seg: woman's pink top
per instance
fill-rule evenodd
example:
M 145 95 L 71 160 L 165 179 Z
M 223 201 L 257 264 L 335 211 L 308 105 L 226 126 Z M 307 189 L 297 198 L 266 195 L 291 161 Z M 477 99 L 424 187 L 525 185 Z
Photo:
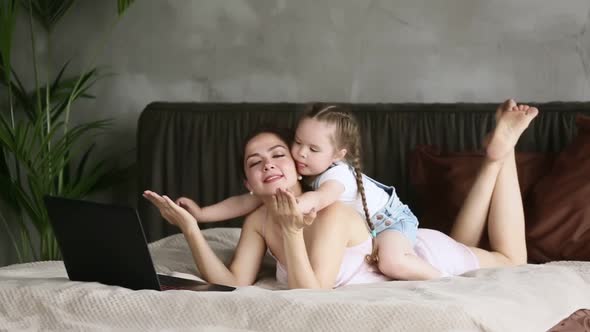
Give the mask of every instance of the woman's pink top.
M 425 260 L 440 271 L 445 275 L 460 275 L 469 271 L 479 269 L 479 260 L 472 250 L 463 244 L 456 241 L 442 232 L 423 228 L 418 230 L 417 240 L 414 249 L 417 255 Z
M 478 259 L 472 251 L 464 245 L 454 240 L 443 233 L 434 230 L 426 229 L 418 229 L 416 244 L 414 248 L 418 256 L 426 260 L 445 275 L 459 275 L 468 271 L 478 269 L 479 265 Z M 366 262 L 365 257 L 372 252 L 371 237 L 367 240 L 355 246 L 346 248 L 344 254 L 340 269 L 333 288 L 353 284 L 371 283 L 391 280 L 380 273 L 377 269 Z M 279 282 L 283 284 L 287 284 L 287 271 L 284 265 L 277 260 L 269 250 L 269 254 L 277 261 L 276 268 L 276 277 Z

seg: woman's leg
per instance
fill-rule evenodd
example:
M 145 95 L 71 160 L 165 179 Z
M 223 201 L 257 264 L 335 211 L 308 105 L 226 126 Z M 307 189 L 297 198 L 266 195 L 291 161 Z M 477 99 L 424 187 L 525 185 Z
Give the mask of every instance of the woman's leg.
M 477 176 L 456 218 L 451 231 L 450 236 L 457 241 L 469 246 L 477 246 L 481 239 L 488 215 L 489 208 L 493 192 L 499 172 L 502 166 L 503 160 L 493 160 L 490 158 L 485 158 L 481 166 Z M 498 124 L 502 113 L 517 105 L 511 98 L 498 107 L 496 114 L 496 120 Z
M 450 236 L 457 241 L 469 246 L 478 246 L 487 220 L 492 196 L 498 175 L 502 167 L 503 161 L 493 161 L 485 159 L 473 184 L 456 218 L 451 231 Z
M 481 249 L 475 250 L 480 260 L 481 267 L 489 267 L 501 265 L 512 265 L 525 264 L 527 259 L 524 213 L 518 179 L 514 151 L 505 161 L 496 181 L 496 186 L 492 197 L 488 219 L 488 233 L 490 242 L 491 252 L 487 252 Z
M 486 219 L 492 252 L 477 248 L 471 248 L 477 256 L 481 267 L 487 267 L 522 264 L 526 263 L 526 247 L 524 231 L 524 216 L 514 154 L 514 147 L 518 139 L 530 122 L 538 113 L 537 109 L 524 106 L 514 107 L 511 102 L 504 105 L 513 107 L 503 109 L 499 114 L 498 125 L 494 131 L 487 149 L 487 155 L 481 170 L 460 214 L 452 233 L 453 238 L 469 246 L 475 246 L 481 237 Z M 468 217 L 475 217 L 471 221 Z

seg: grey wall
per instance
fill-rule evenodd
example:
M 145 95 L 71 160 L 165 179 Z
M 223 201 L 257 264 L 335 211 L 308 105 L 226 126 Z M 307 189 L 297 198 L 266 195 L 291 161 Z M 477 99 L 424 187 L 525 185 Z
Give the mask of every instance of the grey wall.
M 150 101 L 306 101 L 317 100 L 363 102 L 498 102 L 510 96 L 523 101 L 590 100 L 590 3 L 586 0 L 388 0 L 298 0 L 137 0 L 114 29 L 105 47 L 97 47 L 97 39 L 108 31 L 115 17 L 115 0 L 103 1 L 80 1 L 57 27 L 52 42 L 52 62 L 56 65 L 74 56 L 72 68 L 81 68 L 92 60 L 118 75 L 101 81 L 95 88 L 96 100 L 77 105 L 74 116 L 77 121 L 110 117 L 116 118 L 117 128 L 103 143 L 104 148 L 132 148 L 135 143 L 135 127 L 140 112 Z M 16 69 L 24 74 L 29 64 L 30 42 L 21 41 L 14 53 Z M 26 21 L 20 20 L 18 41 L 27 36 Z M 11 256 L 5 245 L 0 264 L 7 262 Z M 44 40 L 37 43 L 39 53 L 47 52 Z M 133 196 L 130 192 L 111 197 Z

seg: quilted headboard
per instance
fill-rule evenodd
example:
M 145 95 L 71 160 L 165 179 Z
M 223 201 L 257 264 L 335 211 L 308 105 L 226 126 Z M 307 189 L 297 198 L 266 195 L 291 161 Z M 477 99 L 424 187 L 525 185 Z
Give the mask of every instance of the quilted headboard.
M 148 105 L 140 116 L 137 135 L 139 176 L 138 190 L 150 189 L 173 197 L 186 196 L 205 206 L 233 195 L 245 192 L 241 175 L 241 161 L 237 160 L 243 143 L 243 137 L 253 128 L 263 123 L 275 123 L 279 126 L 292 126 L 305 104 L 287 103 L 178 103 L 156 102 Z M 443 104 L 347 104 L 360 122 L 362 135 L 364 172 L 384 183 L 394 185 L 401 198 L 411 206 L 415 200 L 408 176 L 407 162 L 408 154 L 419 144 L 436 145 L 447 151 L 472 150 L 480 146 L 484 134 L 492 128 L 497 104 L 469 103 Z M 517 147 L 518 151 L 556 152 L 569 142 L 575 133 L 575 113 L 590 114 L 590 103 L 576 102 L 554 102 L 532 105 L 537 105 L 542 112 L 522 137 Z M 179 231 L 163 221 L 155 209 L 139 195 L 138 207 L 148 239 L 152 241 Z M 202 226 L 240 226 L 241 219 Z

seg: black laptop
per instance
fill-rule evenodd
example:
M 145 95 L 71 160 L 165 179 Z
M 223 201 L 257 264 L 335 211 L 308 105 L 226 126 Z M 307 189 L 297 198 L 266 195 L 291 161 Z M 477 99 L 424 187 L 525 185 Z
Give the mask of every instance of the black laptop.
M 195 280 L 157 274 L 154 268 L 138 213 L 132 208 L 57 197 L 45 196 L 45 202 L 52 227 L 62 254 L 64 263 L 69 279 L 75 281 L 83 281 L 98 282 L 109 285 L 115 285 L 135 290 L 146 289 L 158 290 L 179 289 L 202 291 L 232 291 L 235 287 L 206 283 Z

